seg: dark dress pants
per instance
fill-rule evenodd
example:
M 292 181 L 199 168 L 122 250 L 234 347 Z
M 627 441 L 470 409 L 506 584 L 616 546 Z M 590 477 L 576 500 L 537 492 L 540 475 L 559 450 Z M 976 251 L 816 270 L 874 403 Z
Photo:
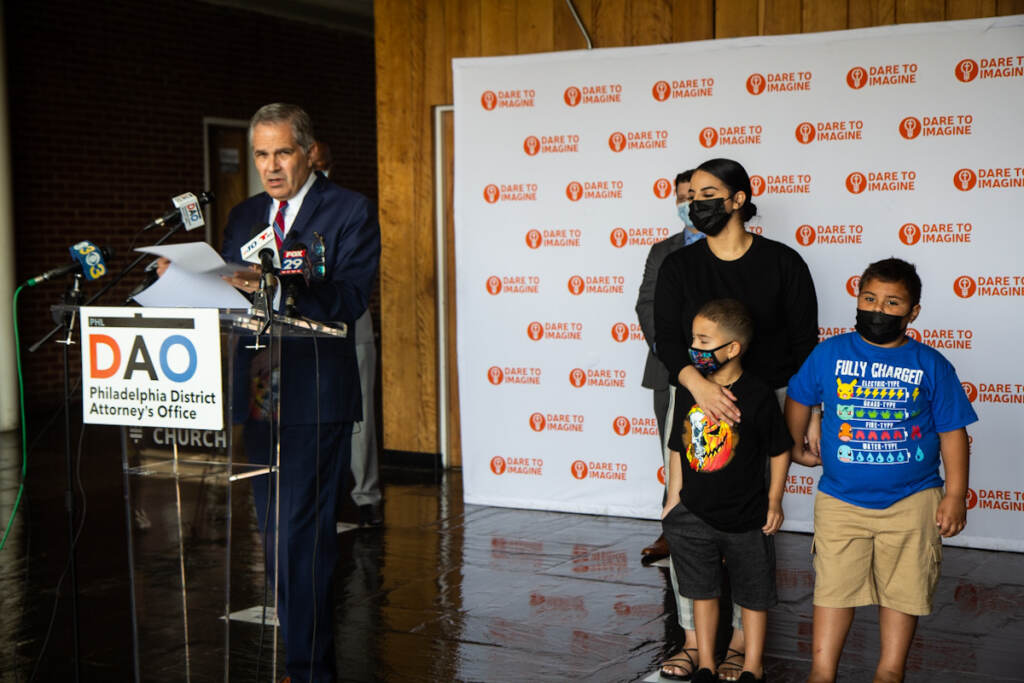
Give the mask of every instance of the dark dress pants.
M 332 423 L 319 426 L 319 450 L 317 446 L 317 427 L 313 425 L 281 427 L 279 560 L 274 563 L 274 505 L 272 476 L 255 479 L 253 488 L 256 511 L 265 546 L 270 585 L 273 585 L 275 564 L 278 568 L 278 617 L 286 647 L 286 672 L 295 681 L 332 682 L 336 680 L 336 662 L 334 648 L 333 579 L 337 556 L 336 505 L 350 469 L 352 423 Z M 251 463 L 266 464 L 270 461 L 268 424 L 250 420 L 245 427 L 246 454 Z

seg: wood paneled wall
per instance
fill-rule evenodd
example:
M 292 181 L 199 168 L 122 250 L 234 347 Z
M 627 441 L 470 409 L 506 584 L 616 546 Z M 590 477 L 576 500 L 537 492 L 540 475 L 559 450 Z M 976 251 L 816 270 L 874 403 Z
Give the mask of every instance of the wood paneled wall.
M 434 222 L 431 105 L 452 103 L 451 58 L 517 54 L 587 48 L 565 0 L 375 0 L 379 197 L 383 247 L 381 271 L 381 304 L 383 437 L 385 450 L 438 453 L 436 370 Z M 575 0 L 576 8 L 596 48 L 644 45 L 728 37 L 825 31 L 900 23 L 972 18 L 1024 13 L 1024 0 Z M 450 329 L 451 388 L 451 464 L 459 463 L 453 324 Z M 443 143 L 451 150 L 450 124 Z

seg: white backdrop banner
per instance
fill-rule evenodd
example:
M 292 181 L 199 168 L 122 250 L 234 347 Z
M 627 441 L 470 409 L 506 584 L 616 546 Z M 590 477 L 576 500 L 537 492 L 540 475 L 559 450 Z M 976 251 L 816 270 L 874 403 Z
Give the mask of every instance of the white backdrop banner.
M 714 157 L 734 158 L 750 171 L 758 213 L 747 228 L 794 247 L 807 262 L 816 282 L 821 339 L 852 330 L 859 273 L 872 261 L 894 255 L 916 264 L 924 282 L 922 312 L 910 334 L 942 351 L 956 367 L 981 421 L 971 428 L 972 452 L 968 529 L 953 544 L 1024 551 L 1024 462 L 1017 450 L 1024 439 L 1024 366 L 1020 351 L 1024 328 L 1024 256 L 1019 227 L 1024 184 L 1024 16 L 1006 18 L 511 57 L 453 60 L 455 101 L 455 203 L 458 368 L 466 502 L 658 519 L 664 477 L 650 391 L 640 386 L 647 349 L 634 309 L 649 246 L 679 230 L 672 181 L 676 173 Z M 785 499 L 786 529 L 809 531 L 818 470 L 793 465 Z

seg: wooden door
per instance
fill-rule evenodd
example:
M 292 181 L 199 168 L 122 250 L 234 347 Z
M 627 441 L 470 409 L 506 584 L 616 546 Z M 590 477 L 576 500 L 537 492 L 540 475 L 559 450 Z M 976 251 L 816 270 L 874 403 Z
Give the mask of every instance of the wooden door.
M 225 225 L 230 209 L 248 197 L 248 170 L 249 164 L 248 155 L 247 130 L 245 126 L 213 123 L 207 123 L 207 129 L 209 156 L 209 190 L 213 192 L 216 198 L 212 206 L 211 218 L 210 243 L 216 250 L 220 250 Z

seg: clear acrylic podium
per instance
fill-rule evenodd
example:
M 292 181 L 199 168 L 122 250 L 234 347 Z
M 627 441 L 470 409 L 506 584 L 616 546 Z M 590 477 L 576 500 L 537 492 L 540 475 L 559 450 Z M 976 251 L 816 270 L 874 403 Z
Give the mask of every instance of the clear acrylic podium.
M 279 653 L 276 615 L 277 589 L 272 577 L 267 581 L 263 550 L 248 484 L 268 476 L 277 502 L 276 473 L 279 467 L 277 372 L 280 366 L 281 340 L 292 337 L 347 337 L 345 323 L 322 324 L 278 315 L 268 329 L 264 317 L 247 310 L 220 310 L 224 428 L 222 432 L 129 426 L 121 426 L 124 511 L 128 543 L 133 675 L 135 681 L 146 680 L 148 670 L 183 681 L 252 680 L 258 668 L 260 680 L 276 681 Z M 236 405 L 240 381 L 262 389 L 261 418 L 270 425 L 269 464 L 250 464 L 244 452 L 241 427 L 234 424 L 241 413 L 252 419 L 249 407 Z M 239 349 L 245 349 L 262 361 L 235 368 Z M 274 537 L 265 543 L 277 551 L 276 520 Z M 276 502 L 268 512 L 277 520 Z M 189 592 L 202 585 L 199 597 Z M 251 638 L 257 628 L 262 640 Z M 257 341 L 255 333 L 267 328 Z M 248 638 L 237 636 L 240 628 Z

